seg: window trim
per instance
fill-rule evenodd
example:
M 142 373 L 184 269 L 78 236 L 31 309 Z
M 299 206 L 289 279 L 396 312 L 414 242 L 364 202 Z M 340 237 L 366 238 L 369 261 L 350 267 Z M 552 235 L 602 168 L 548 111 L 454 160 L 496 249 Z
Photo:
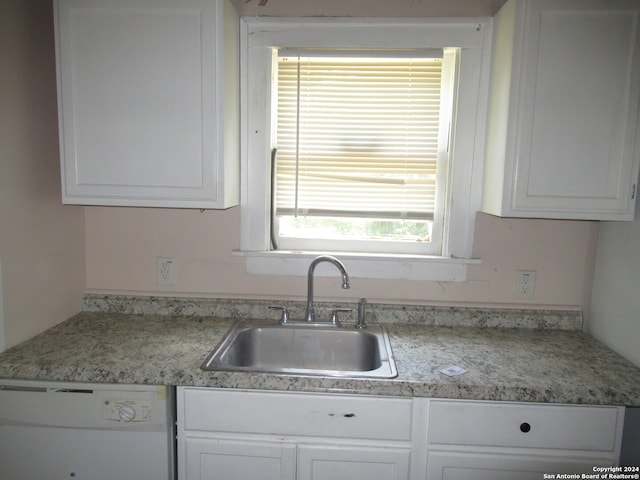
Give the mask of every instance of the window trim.
M 294 273 L 284 266 L 303 262 L 307 265 L 314 252 L 269 251 L 270 149 L 272 132 L 270 126 L 272 102 L 271 88 L 274 47 L 369 48 L 445 47 L 462 48 L 457 67 L 461 78 L 454 96 L 458 113 L 452 132 L 450 177 L 446 194 L 448 212 L 443 235 L 443 256 L 417 255 L 351 254 L 337 253 L 340 257 L 360 266 L 358 276 L 368 278 L 407 278 L 421 280 L 466 281 L 466 265 L 478 262 L 471 260 L 476 213 L 481 205 L 482 171 L 491 45 L 491 18 L 455 19 L 425 19 L 421 21 L 398 19 L 312 18 L 244 18 L 240 19 L 241 39 L 241 238 L 240 251 L 234 253 L 246 257 L 246 272 L 260 274 L 306 274 L 306 269 L 296 266 Z M 388 268 L 395 262 L 396 269 Z

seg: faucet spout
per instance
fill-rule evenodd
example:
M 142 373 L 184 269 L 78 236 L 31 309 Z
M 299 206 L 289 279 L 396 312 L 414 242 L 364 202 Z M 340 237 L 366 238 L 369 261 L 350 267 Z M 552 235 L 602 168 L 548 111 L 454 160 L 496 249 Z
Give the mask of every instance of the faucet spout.
M 340 272 L 342 277 L 342 288 L 346 289 L 350 288 L 349 281 L 349 277 L 346 271 L 346 269 L 342 262 L 333 256 L 325 255 L 315 258 L 310 264 L 308 272 L 308 280 L 307 303 L 305 318 L 307 322 L 315 322 L 315 314 L 313 304 L 313 286 L 314 282 L 313 278 L 315 267 L 322 262 L 329 262 L 336 266 Z

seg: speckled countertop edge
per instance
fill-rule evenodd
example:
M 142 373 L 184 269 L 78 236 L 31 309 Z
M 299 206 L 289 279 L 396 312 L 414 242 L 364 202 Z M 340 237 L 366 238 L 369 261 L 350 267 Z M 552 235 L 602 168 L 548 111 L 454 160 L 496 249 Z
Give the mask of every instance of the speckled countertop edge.
M 363 379 L 228 372 L 205 372 L 198 367 L 226 332 L 234 320 L 211 317 L 83 312 L 63 323 L 5 352 L 0 355 L 0 378 L 106 383 L 203 386 L 225 388 L 348 393 L 481 400 L 640 406 L 640 370 L 584 333 L 570 330 L 448 327 L 412 324 L 387 324 L 399 374 L 395 379 Z M 469 372 L 456 377 L 446 377 L 438 370 L 457 364 Z

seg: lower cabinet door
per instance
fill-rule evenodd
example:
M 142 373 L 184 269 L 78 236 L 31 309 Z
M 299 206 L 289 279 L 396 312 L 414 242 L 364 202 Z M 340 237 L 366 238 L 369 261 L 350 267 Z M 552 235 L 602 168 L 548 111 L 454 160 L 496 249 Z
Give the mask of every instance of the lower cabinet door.
M 251 480 L 255 479 L 268 480 L 294 480 L 296 464 L 296 445 L 277 442 L 236 441 L 223 439 L 197 438 L 186 438 L 185 443 L 185 463 L 181 469 L 185 479 L 192 480 Z
M 593 466 L 612 466 L 612 460 L 595 457 L 590 458 L 575 458 L 531 456 L 525 455 L 500 455 L 465 452 L 438 452 L 430 451 L 427 456 L 427 480 L 540 480 L 544 478 L 558 478 L 557 474 L 594 474 Z
M 298 480 L 353 480 L 357 479 L 376 480 L 405 480 L 409 479 L 410 449 L 405 448 L 356 447 L 342 446 L 298 445 Z

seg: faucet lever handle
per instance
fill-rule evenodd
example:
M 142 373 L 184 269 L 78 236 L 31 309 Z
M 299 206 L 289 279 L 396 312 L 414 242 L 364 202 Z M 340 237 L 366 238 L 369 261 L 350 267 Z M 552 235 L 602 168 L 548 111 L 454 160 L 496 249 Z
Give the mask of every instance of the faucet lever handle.
M 283 325 L 289 322 L 289 312 L 287 307 L 278 305 L 273 305 L 268 307 L 270 311 L 271 310 L 280 310 L 282 313 L 279 323 Z
M 341 312 L 347 312 L 345 313 L 351 312 L 351 309 L 343 308 L 339 308 L 332 310 L 331 317 L 331 322 L 334 326 L 339 327 L 341 327 L 341 323 L 338 318 L 338 313 Z
M 358 307 L 358 317 L 357 321 L 356 328 L 361 329 L 365 329 L 366 327 L 365 316 L 366 302 L 367 304 L 366 298 L 362 298 L 359 300 Z

